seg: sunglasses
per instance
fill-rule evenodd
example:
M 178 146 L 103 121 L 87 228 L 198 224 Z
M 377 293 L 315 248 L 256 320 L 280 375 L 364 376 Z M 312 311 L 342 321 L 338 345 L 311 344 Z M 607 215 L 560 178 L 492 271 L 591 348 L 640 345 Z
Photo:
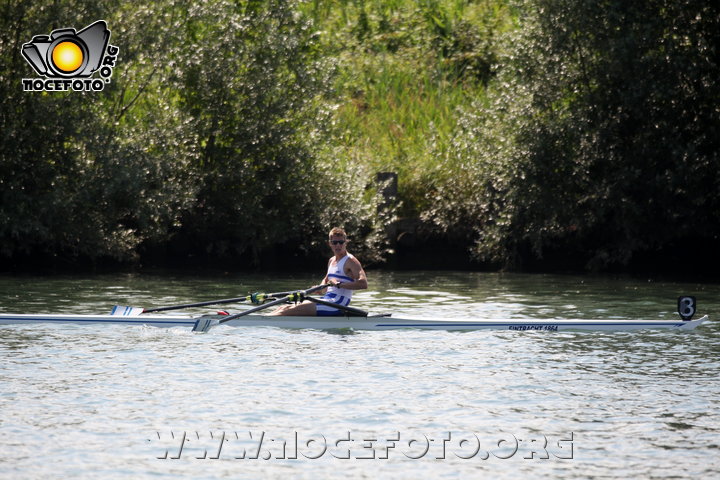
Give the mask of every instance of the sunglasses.
M 342 245 L 347 241 L 345 240 L 333 240 L 329 242 L 333 245 Z

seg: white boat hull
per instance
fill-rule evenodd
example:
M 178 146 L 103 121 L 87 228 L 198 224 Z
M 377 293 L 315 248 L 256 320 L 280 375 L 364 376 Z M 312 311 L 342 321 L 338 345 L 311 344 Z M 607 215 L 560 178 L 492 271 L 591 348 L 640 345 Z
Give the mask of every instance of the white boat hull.
M 692 330 L 708 319 L 708 315 L 693 321 L 671 320 L 580 320 L 558 319 L 441 319 L 383 316 L 353 317 L 282 317 L 262 315 L 249 315 L 226 322 L 224 325 L 240 327 L 277 327 L 281 328 L 330 330 L 334 329 L 379 330 L 416 329 L 467 331 L 474 330 L 551 331 L 575 331 L 579 330 L 604 331 L 626 331 L 652 329 Z M 69 315 L 47 314 L 0 314 L 0 325 L 7 324 L 67 323 L 74 324 L 111 324 L 144 325 L 159 327 L 193 327 L 201 319 L 220 320 L 222 316 L 201 317 L 156 315 L 123 316 L 113 315 Z

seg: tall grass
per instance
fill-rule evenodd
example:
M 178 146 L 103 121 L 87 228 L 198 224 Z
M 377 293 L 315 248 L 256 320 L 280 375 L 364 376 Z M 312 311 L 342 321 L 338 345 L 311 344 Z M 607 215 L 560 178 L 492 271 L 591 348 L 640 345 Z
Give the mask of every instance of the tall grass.
M 413 215 L 425 209 L 427 188 L 444 168 L 443 153 L 455 134 L 459 109 L 485 97 L 486 85 L 492 80 L 497 36 L 510 25 L 510 14 L 503 1 L 431 0 L 364 0 L 315 0 L 304 4 L 305 14 L 313 18 L 322 38 L 323 48 L 337 59 L 338 71 L 335 84 L 338 102 L 335 119 L 338 135 L 337 161 L 362 164 L 369 171 L 393 171 L 399 174 L 399 189 L 405 215 Z

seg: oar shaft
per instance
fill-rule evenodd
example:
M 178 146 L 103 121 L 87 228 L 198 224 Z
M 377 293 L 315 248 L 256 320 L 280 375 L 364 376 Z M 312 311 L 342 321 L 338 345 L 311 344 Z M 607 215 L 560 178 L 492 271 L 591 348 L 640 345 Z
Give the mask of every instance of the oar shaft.
M 327 301 L 317 298 L 307 296 L 306 299 L 315 303 L 332 307 L 346 312 L 351 314 L 355 316 L 368 317 L 368 312 L 360 309 L 331 302 Z
M 143 313 L 157 312 L 204 306 L 243 302 L 251 299 L 252 295 L 248 295 L 246 296 L 233 298 L 214 300 L 200 302 L 194 303 L 171 306 L 151 308 L 152 309 L 144 309 Z M 261 297 L 269 298 L 274 297 L 286 296 L 294 292 L 275 292 L 277 293 L 257 294 Z
M 231 320 L 265 309 L 278 304 L 287 302 L 288 300 L 287 296 L 275 300 L 239 313 L 225 317 L 218 322 L 218 324 L 224 323 Z
M 167 311 L 172 310 L 196 307 L 200 307 L 210 305 L 217 305 L 230 303 L 234 303 L 246 301 L 249 297 L 246 296 L 242 297 L 224 299 L 207 301 L 173 306 L 159 307 L 148 309 L 144 309 L 144 313 Z
M 237 318 L 251 314 L 278 304 L 287 302 L 291 296 L 298 295 L 303 298 L 310 293 L 326 288 L 331 285 L 327 284 L 325 285 L 319 285 L 303 291 L 289 292 L 289 294 L 271 302 L 244 311 L 224 318 L 219 321 L 218 324 L 224 323 Z

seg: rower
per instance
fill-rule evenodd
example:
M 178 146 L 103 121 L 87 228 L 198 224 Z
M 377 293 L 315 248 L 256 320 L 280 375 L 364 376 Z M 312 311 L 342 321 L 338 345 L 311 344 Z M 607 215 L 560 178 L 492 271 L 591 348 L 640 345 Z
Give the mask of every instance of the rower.
M 344 307 L 348 307 L 354 290 L 366 289 L 368 285 L 365 272 L 361 264 L 356 257 L 347 252 L 347 234 L 342 228 L 334 227 L 328 234 L 328 244 L 334 255 L 329 259 L 327 273 L 321 284 L 332 284 L 321 299 L 324 303 L 317 303 L 307 300 L 299 304 L 282 306 L 270 314 L 272 315 L 293 316 L 336 316 L 346 314 L 342 310 L 327 304 L 329 302 Z

